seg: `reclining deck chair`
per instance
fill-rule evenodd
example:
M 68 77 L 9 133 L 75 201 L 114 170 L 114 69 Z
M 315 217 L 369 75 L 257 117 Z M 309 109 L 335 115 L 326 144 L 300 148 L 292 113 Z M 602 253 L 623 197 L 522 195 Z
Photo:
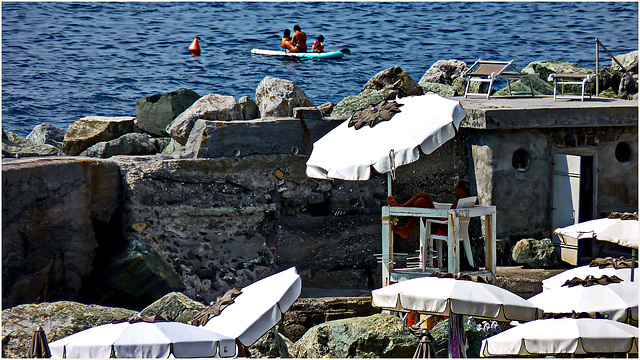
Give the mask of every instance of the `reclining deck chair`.
M 596 75 L 592 73 L 553 73 L 548 76 L 548 81 L 554 81 L 554 91 L 553 93 L 554 101 L 558 98 L 579 98 L 584 102 L 585 91 L 585 87 L 590 80 Z M 565 94 L 565 85 L 581 85 L 581 93 L 569 94 Z M 557 90 L 559 83 L 561 87 L 561 95 L 557 95 Z M 591 92 L 588 93 L 589 97 L 591 98 Z
M 511 96 L 515 94 L 529 94 L 529 92 L 513 92 L 511 89 L 511 80 L 528 80 L 530 87 L 530 95 L 534 96 L 532 80 L 538 74 L 529 74 L 520 72 L 515 66 L 512 60 L 508 62 L 488 61 L 478 60 L 462 74 L 467 78 L 467 83 L 465 91 L 465 98 L 469 96 L 485 96 L 489 100 L 495 79 L 506 78 L 508 89 Z M 488 89 L 488 93 L 469 93 L 470 85 L 472 82 L 489 83 Z

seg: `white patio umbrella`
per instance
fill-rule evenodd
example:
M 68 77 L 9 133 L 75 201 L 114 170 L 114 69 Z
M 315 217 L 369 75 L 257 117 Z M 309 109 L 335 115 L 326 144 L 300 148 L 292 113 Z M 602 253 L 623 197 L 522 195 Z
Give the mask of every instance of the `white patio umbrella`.
M 621 268 L 607 267 L 601 268 L 597 266 L 584 265 L 576 268 L 570 269 L 546 279 L 542 280 L 543 292 L 552 289 L 561 287 L 567 280 L 571 280 L 575 278 L 585 279 L 588 276 L 593 276 L 599 278 L 604 275 L 611 277 L 615 275 L 616 276 L 625 282 L 631 282 L 631 272 L 634 271 L 634 281 L 637 281 L 638 272 L 638 268 Z
M 233 303 L 224 308 L 220 314 L 208 320 L 204 328 L 238 340 L 245 346 L 249 346 L 257 340 L 280 321 L 283 313 L 287 311 L 299 296 L 301 291 L 301 279 L 294 266 L 258 281 L 241 289 L 242 293 L 235 298 Z
M 507 290 L 491 284 L 449 278 L 423 277 L 400 282 L 372 291 L 372 305 L 381 308 L 399 311 L 416 311 L 421 313 L 448 316 L 453 314 L 464 315 L 487 319 L 494 319 L 500 321 L 529 321 L 537 318 L 538 308 L 528 301 L 517 295 Z
M 133 323 L 124 322 L 115 324 L 107 324 L 91 328 L 74 334 L 49 344 L 52 358 L 166 358 L 171 355 L 177 358 L 212 357 L 231 357 L 236 355 L 235 339 L 215 333 L 206 329 L 178 322 L 137 322 Z
M 603 218 L 592 220 L 557 229 L 553 231 L 561 237 L 572 237 L 576 239 L 583 239 L 596 238 L 597 240 L 606 241 L 618 244 L 622 246 L 638 249 L 638 226 L 639 228 L 638 220 L 622 220 L 618 218 Z
M 307 162 L 307 176 L 320 179 L 369 180 L 372 166 L 378 173 L 389 173 L 397 167 L 417 161 L 420 156 L 420 151 L 428 155 L 454 136 L 456 130 L 466 114 L 459 102 L 447 99 L 433 93 L 423 95 L 405 97 L 394 100 L 399 104 L 404 104 L 399 108 L 401 112 L 394 115 L 390 120 L 381 122 L 372 127 L 365 126 L 357 130 L 353 127 L 348 127 L 349 119 L 314 143 L 312 152 Z
M 495 356 L 518 356 L 541 355 L 575 354 L 580 355 L 591 354 L 595 355 L 600 354 L 623 353 L 638 354 L 638 328 L 630 325 L 605 319 L 578 318 L 560 318 L 558 319 L 549 319 L 537 320 L 521 324 L 483 340 L 480 353 L 482 357 Z
M 558 313 L 585 312 L 590 313 L 599 312 L 608 316 L 608 319 L 622 322 L 626 322 L 630 320 L 637 321 L 638 317 L 638 293 L 639 289 L 636 283 L 629 283 L 622 282 L 618 283 L 611 283 L 604 285 L 597 284 L 589 286 L 585 286 L 579 285 L 570 287 L 566 286 L 548 290 L 534 296 L 528 299 L 530 303 L 538 307 L 546 313 Z

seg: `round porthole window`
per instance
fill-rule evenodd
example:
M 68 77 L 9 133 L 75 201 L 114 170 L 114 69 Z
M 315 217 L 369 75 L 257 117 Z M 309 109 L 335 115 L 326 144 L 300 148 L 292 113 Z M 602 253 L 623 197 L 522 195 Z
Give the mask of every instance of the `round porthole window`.
M 521 148 L 516 150 L 513 154 L 512 159 L 512 166 L 514 170 L 522 172 L 528 170 L 531 160 L 531 155 L 525 148 Z
M 627 143 L 623 142 L 619 142 L 615 149 L 615 155 L 616 159 L 620 162 L 627 162 L 630 160 L 631 156 L 631 149 L 630 147 Z

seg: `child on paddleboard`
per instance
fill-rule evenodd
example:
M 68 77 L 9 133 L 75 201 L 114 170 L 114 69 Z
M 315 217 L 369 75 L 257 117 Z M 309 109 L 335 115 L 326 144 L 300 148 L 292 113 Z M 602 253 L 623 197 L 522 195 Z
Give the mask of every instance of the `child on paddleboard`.
M 284 51 L 285 51 L 291 48 L 292 47 L 291 40 L 292 38 L 289 29 L 285 29 L 283 35 L 281 42 L 281 50 Z
M 317 39 L 314 42 L 312 46 L 313 52 L 318 53 L 320 53 L 324 52 L 324 43 L 323 45 L 324 40 L 324 36 L 322 35 L 318 35 Z

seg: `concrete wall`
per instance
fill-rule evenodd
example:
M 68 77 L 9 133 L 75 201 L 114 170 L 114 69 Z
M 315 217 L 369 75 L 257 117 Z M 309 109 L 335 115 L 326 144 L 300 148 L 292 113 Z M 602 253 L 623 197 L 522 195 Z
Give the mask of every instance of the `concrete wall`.
M 638 166 L 637 127 L 526 129 L 494 130 L 475 130 L 467 129 L 467 150 L 469 154 L 469 176 L 475 184 L 480 204 L 491 204 L 497 206 L 497 236 L 501 238 L 519 234 L 534 236 L 541 233 L 545 236 L 551 236 L 551 213 L 553 189 L 553 170 L 552 163 L 554 154 L 595 155 L 597 160 L 597 176 L 596 217 L 606 216 L 612 211 L 637 211 L 638 202 L 637 189 Z M 530 162 L 526 171 L 516 171 L 512 165 L 513 153 L 519 149 L 525 149 L 530 155 Z M 625 162 L 617 161 L 615 154 L 616 146 L 622 142 L 628 144 L 630 149 L 630 158 Z

